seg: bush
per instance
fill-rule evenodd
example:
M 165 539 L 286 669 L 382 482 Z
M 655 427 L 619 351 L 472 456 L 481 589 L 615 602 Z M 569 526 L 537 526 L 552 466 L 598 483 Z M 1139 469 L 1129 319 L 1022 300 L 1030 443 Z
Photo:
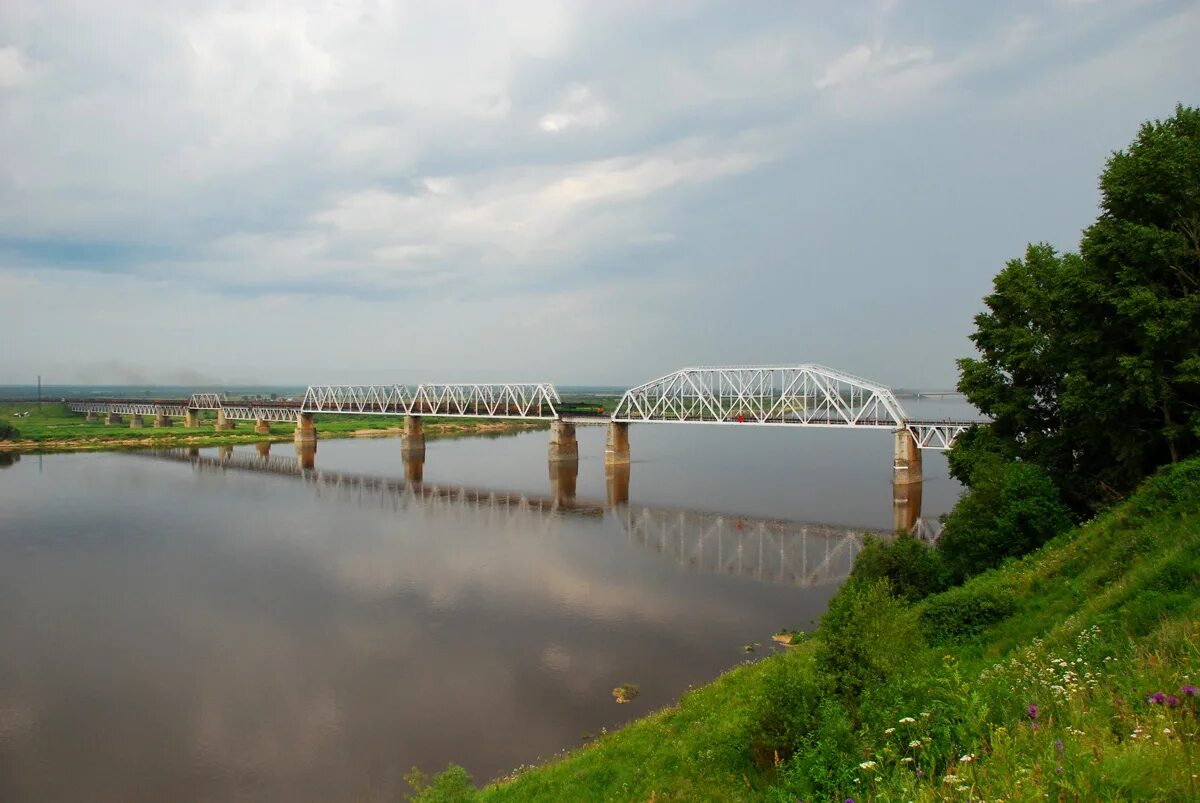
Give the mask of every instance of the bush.
M 844 585 L 834 597 L 822 619 L 815 650 L 815 659 L 825 687 L 837 694 L 853 712 L 857 709 L 858 699 L 863 689 L 892 677 L 902 668 L 922 641 L 911 609 L 891 594 L 888 581 L 881 580 L 867 584 L 853 583 Z
M 1058 490 L 1046 472 L 1035 464 L 1020 462 L 1002 462 L 994 458 L 975 465 L 972 475 L 972 486 L 961 498 L 947 518 L 939 546 L 953 581 L 958 582 L 1000 564 L 1006 558 L 1024 555 L 1038 548 L 1051 538 L 1073 526 L 1070 511 L 1063 503 Z
M 469 803 L 478 799 L 478 794 L 470 776 L 463 767 L 451 763 L 445 771 L 431 778 L 427 774 L 416 768 L 403 776 L 415 792 L 407 798 L 414 803 Z
M 920 612 L 919 621 L 923 635 L 931 644 L 943 644 L 967 640 L 979 634 L 986 627 L 1010 616 L 1016 610 L 1012 595 L 998 589 L 972 587 L 952 589 L 928 601 Z
M 18 430 L 10 424 L 6 422 L 0 422 L 0 441 L 11 440 L 16 440 L 21 436 Z
M 868 584 L 883 579 L 888 581 L 894 595 L 908 602 L 916 601 L 946 588 L 948 583 L 947 569 L 941 554 L 909 534 L 903 534 L 889 542 L 874 536 L 868 536 L 861 551 L 856 558 L 849 578 L 851 582 Z
M 771 768 L 779 760 L 787 760 L 795 751 L 796 747 L 814 728 L 817 707 L 823 695 L 823 690 L 817 681 L 811 662 L 806 657 L 790 653 L 765 663 L 762 684 L 762 696 L 758 702 L 759 710 L 755 712 L 751 739 L 754 764 L 763 769 Z

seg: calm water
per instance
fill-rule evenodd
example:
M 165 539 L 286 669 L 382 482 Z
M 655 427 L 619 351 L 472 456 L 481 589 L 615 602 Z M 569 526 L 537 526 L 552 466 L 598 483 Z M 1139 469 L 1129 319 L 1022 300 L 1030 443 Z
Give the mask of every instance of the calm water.
M 581 743 L 581 738 L 672 702 L 684 691 L 745 660 L 744 644 L 769 638 L 781 626 L 809 626 L 845 576 L 864 528 L 892 529 L 891 437 L 881 433 L 644 425 L 630 431 L 634 461 L 627 475 L 605 476 L 602 428 L 581 428 L 578 473 L 549 476 L 545 431 L 504 438 L 428 441 L 421 486 L 408 485 L 397 439 L 321 441 L 313 469 L 302 471 L 291 444 L 186 453 L 25 456 L 0 472 L 0 801 L 320 800 L 396 800 L 410 766 L 436 770 L 455 760 L 483 781 Z M 920 503 L 927 518 L 946 512 L 958 494 L 939 453 L 927 453 Z M 624 682 L 637 683 L 643 694 L 630 705 L 615 705 L 610 690 Z

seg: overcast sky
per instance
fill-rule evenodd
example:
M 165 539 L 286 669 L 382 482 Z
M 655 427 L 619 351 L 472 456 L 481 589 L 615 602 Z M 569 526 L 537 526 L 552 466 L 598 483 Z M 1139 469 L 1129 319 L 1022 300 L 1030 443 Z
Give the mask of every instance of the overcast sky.
M 198 382 L 314 382 L 527 381 L 633 384 L 690 364 L 820 362 L 896 386 L 950 387 L 991 276 L 1032 240 L 1072 249 L 1097 209 L 1096 180 L 1108 152 L 1128 144 L 1143 119 L 1169 116 L 1176 102 L 1200 102 L 1200 4 L 1193 2 L 645 2 L 278 2 L 5 0 L 0 5 L 0 297 L 6 319 L 0 349 L 0 382 Z

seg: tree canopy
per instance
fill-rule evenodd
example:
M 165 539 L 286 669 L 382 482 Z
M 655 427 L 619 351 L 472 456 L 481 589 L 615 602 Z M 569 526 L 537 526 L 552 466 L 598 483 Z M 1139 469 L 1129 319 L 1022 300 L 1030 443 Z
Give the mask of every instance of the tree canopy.
M 1079 253 L 1059 253 L 1046 243 L 1030 245 L 1023 259 L 1014 259 L 997 275 L 972 337 L 980 356 L 959 360 L 961 392 L 993 421 L 985 433 L 974 433 L 956 446 L 951 468 L 965 482 L 982 452 L 1041 465 L 1078 512 L 1122 496 L 1159 465 L 1181 459 L 1200 448 L 1200 109 L 1179 105 L 1170 119 L 1145 123 L 1129 148 L 1112 154 L 1100 179 L 1101 215 L 1084 233 Z

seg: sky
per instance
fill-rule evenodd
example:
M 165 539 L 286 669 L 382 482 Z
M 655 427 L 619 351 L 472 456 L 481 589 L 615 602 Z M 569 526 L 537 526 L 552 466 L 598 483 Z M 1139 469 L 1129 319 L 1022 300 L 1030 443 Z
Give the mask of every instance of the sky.
M 818 362 L 897 387 L 950 388 L 993 275 L 1034 241 L 1072 250 L 1098 210 L 1097 178 L 1110 152 L 1128 145 L 1141 122 L 1200 101 L 1200 4 L 1167 0 L 999 2 L 558 2 L 287 2 L 6 0 L 0 6 L 0 305 L 0 383 L 171 383 L 260 383 L 506 381 L 632 385 L 686 366 Z

